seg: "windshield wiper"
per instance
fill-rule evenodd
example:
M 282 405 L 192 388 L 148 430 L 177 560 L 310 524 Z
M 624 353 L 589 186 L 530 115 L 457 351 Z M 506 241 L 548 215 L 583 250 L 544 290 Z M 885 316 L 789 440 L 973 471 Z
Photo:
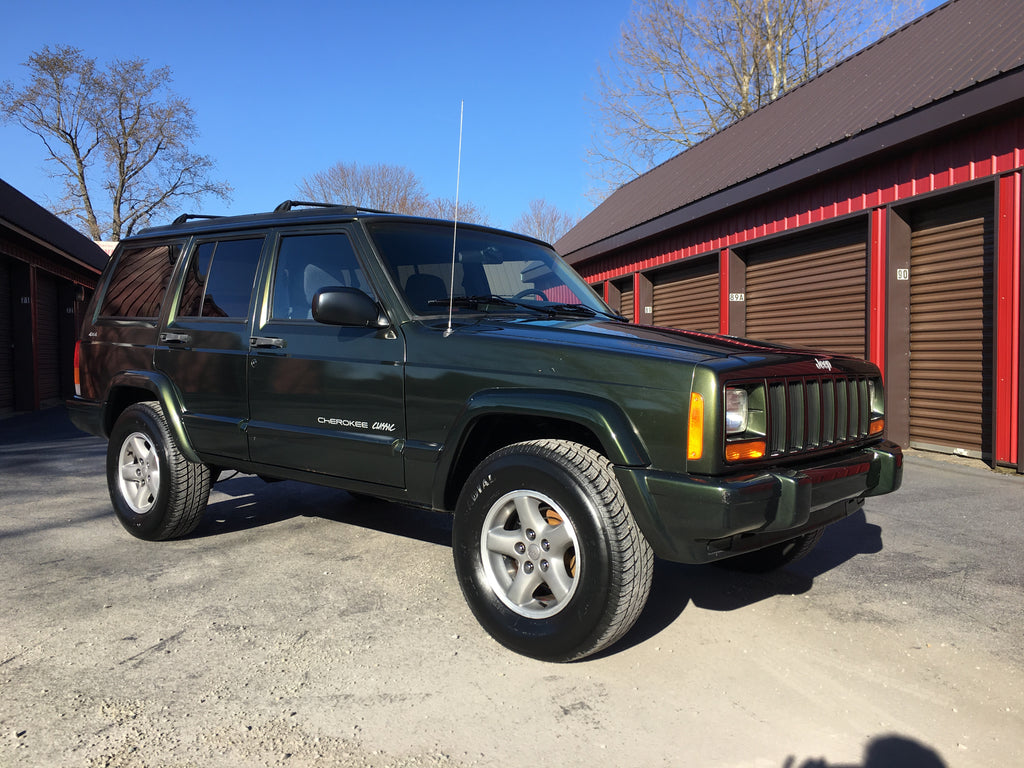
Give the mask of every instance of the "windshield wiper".
M 545 303 L 527 302 L 492 294 L 490 295 L 458 296 L 451 298 L 452 306 L 475 308 L 479 309 L 488 305 L 495 305 L 503 307 L 513 307 L 531 310 L 552 317 L 559 315 L 567 315 L 587 317 L 603 316 L 618 321 L 627 321 L 624 317 L 620 315 L 596 309 L 580 303 Z M 427 303 L 433 306 L 447 306 L 450 299 L 434 299 Z
M 602 316 L 611 319 L 621 321 L 626 321 L 625 317 L 618 314 L 597 309 L 581 303 L 563 303 L 547 305 L 544 307 L 555 313 L 578 315 L 590 317 Z
M 491 295 L 457 296 L 449 298 L 429 300 L 428 304 L 432 306 L 448 306 L 449 300 L 453 306 L 474 308 L 478 309 L 484 306 L 493 305 L 521 308 L 545 312 L 547 308 L 525 302 L 521 302 L 493 294 Z

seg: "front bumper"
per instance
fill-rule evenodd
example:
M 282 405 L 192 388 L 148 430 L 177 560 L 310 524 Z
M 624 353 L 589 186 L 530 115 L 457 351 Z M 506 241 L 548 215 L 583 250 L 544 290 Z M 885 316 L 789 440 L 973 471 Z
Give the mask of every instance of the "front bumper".
M 897 491 L 902 481 L 902 452 L 899 446 L 886 440 L 877 445 L 797 467 L 748 473 L 725 478 L 680 475 L 618 466 L 615 471 L 633 514 L 656 554 L 664 559 L 687 563 L 709 562 L 789 539 L 858 511 L 865 497 Z

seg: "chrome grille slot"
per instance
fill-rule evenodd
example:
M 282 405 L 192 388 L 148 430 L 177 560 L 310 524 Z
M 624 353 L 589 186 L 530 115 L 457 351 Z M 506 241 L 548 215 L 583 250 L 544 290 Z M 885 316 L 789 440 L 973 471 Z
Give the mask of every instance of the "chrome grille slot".
M 788 447 L 789 452 L 799 451 L 804 449 L 805 404 L 803 380 L 790 381 L 788 388 L 789 394 L 788 408 L 790 425 Z
M 786 387 L 784 383 L 778 382 L 769 382 L 768 386 L 769 400 L 768 404 L 769 410 L 768 416 L 769 422 L 769 455 L 775 455 L 784 454 L 787 440 L 787 424 Z

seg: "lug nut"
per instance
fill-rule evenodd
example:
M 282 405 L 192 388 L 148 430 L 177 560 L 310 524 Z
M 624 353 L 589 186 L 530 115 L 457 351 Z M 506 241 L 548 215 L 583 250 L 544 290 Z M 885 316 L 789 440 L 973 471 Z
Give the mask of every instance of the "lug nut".
M 531 529 L 527 529 L 526 532 L 526 538 L 532 541 L 536 538 L 536 532 Z
M 547 572 L 549 568 L 549 562 L 545 559 L 546 560 L 541 560 L 540 565 L 541 569 L 543 572 Z
M 550 551 L 550 543 L 548 540 L 544 539 L 541 543 L 541 548 L 545 551 Z
M 514 546 L 516 553 L 521 555 L 525 553 L 526 549 L 525 544 L 521 542 L 517 542 Z
M 527 561 L 523 566 L 524 570 L 527 574 L 531 574 L 534 570 L 534 565 L 532 561 Z

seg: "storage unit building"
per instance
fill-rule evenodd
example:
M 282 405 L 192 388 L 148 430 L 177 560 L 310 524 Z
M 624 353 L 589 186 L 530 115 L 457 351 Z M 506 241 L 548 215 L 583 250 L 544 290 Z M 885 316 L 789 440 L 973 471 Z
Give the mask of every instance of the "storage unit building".
M 881 366 L 887 382 L 888 435 L 905 445 L 975 457 L 1024 472 L 1022 396 L 1021 217 L 1024 150 L 1024 19 L 1015 0 L 951 0 L 723 131 L 621 187 L 556 244 L 560 252 L 612 303 L 640 323 L 709 330 L 866 357 Z
M 0 416 L 17 411 L 33 410 L 60 402 L 74 393 L 73 368 L 74 345 L 85 304 L 95 285 L 108 256 L 104 250 L 0 179 Z

